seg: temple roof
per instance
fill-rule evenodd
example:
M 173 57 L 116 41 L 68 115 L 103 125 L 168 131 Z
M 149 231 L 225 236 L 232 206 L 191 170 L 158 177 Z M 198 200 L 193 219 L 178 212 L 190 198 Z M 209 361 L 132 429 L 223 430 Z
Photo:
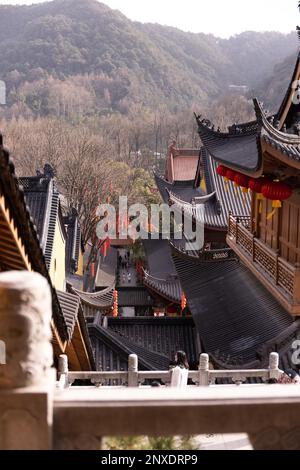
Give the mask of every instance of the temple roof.
M 169 148 L 167 157 L 165 174 L 166 180 L 172 183 L 175 181 L 181 182 L 193 180 L 195 177 L 198 161 L 199 151 L 194 149 L 177 149 L 175 141 Z
M 80 298 L 83 306 L 84 313 L 86 317 L 90 316 L 94 316 L 97 312 L 101 312 L 103 310 L 111 308 L 113 305 L 113 294 L 115 287 L 114 285 L 108 288 L 101 291 L 94 293 L 83 292 L 76 289 L 70 286 L 70 291 L 76 295 Z
M 152 276 L 145 271 L 144 281 L 144 285 L 148 287 L 152 291 L 164 298 L 164 299 L 177 304 L 181 303 L 182 290 L 180 282 L 178 278 L 162 279 Z
M 60 217 L 62 231 L 66 239 L 66 235 L 62 218 L 59 197 L 59 193 L 56 187 L 52 172 L 46 172 L 49 167 L 47 164 L 45 167 L 45 173 L 34 177 L 23 177 L 19 179 L 21 185 L 25 195 L 26 203 L 30 209 L 30 213 L 33 218 L 39 237 L 41 246 L 43 250 L 48 268 L 50 267 L 52 256 L 57 218 Z
M 89 332 L 93 346 L 96 351 L 97 361 L 97 370 L 127 370 L 128 357 L 132 354 L 138 355 L 139 365 L 140 369 L 145 370 L 168 370 L 169 363 L 169 359 L 161 354 L 155 353 L 137 344 L 132 342 L 126 337 L 95 324 L 91 324 L 89 327 Z
M 223 367 L 228 368 L 236 366 L 258 366 L 260 361 L 259 352 L 266 343 L 276 338 L 292 325 L 293 319 L 263 286 L 247 268 L 233 256 L 222 258 L 219 252 L 216 259 L 207 260 L 207 252 L 204 257 L 195 258 L 189 257 L 173 248 L 173 257 L 176 268 L 203 345 L 205 351 L 213 357 L 216 363 Z
M 79 311 L 80 307 L 80 299 L 76 296 L 66 292 L 59 291 L 57 290 L 58 297 L 67 326 L 69 339 L 71 339 L 73 334 Z
M 250 195 L 244 196 L 241 192 L 240 188 L 236 188 L 231 184 L 226 185 L 224 179 L 219 177 L 216 172 L 218 164 L 204 148 L 201 148 L 200 158 L 204 182 L 208 193 L 204 195 L 203 191 L 195 188 L 195 184 L 197 179 L 193 182 L 186 183 L 182 192 L 182 187 L 176 183 L 172 185 L 156 175 L 156 181 L 160 192 L 165 199 L 165 202 L 170 202 L 180 209 L 184 208 L 190 215 L 198 220 L 204 220 L 206 228 L 226 230 L 228 225 L 229 213 L 244 215 L 249 215 L 251 210 L 251 200 Z M 206 206 L 203 214 L 203 204 Z
M 261 168 L 262 157 L 259 146 L 258 131 L 257 125 L 252 125 L 247 128 L 247 124 L 236 127 L 227 133 L 217 132 L 211 128 L 211 124 L 206 120 L 202 120 L 198 115 L 197 119 L 199 135 L 204 146 L 211 156 L 218 161 L 226 165 L 232 166 L 242 171 L 251 172 L 256 172 Z
M 256 114 L 256 121 L 231 126 L 227 133 L 215 131 L 215 127 L 208 119 L 202 119 L 202 116 L 196 116 L 199 135 L 205 147 L 212 157 L 219 162 L 225 165 L 250 175 L 261 172 L 262 166 L 262 145 L 264 142 L 270 145 L 281 153 L 285 157 L 291 161 L 300 162 L 300 105 L 299 101 L 300 79 L 300 52 L 297 58 L 295 69 L 286 93 L 278 112 L 275 116 L 267 116 L 268 113 L 264 111 L 261 103 L 254 99 L 254 106 Z
M 139 358 L 139 364 L 147 370 L 168 370 L 170 360 L 174 360 L 175 353 L 179 350 L 184 350 L 187 354 L 190 364 L 198 360 L 199 351 L 197 345 L 196 332 L 194 323 L 191 318 L 173 318 L 136 317 L 132 318 L 108 318 L 108 326 L 105 330 L 96 325 L 90 325 L 89 329 L 93 344 L 96 350 L 98 359 L 98 366 L 104 370 L 127 370 L 128 358 L 128 354 L 137 354 Z M 101 337 L 96 335 L 101 332 Z
M 149 293 L 148 290 L 143 287 L 139 287 L 133 288 L 128 287 L 124 288 L 118 288 L 118 303 L 119 307 L 150 307 L 154 305 L 154 300 Z
M 194 197 L 202 197 L 205 193 L 199 188 L 195 188 L 194 185 L 195 179 L 188 181 L 171 183 L 167 181 L 162 177 L 155 173 L 154 175 L 156 184 L 164 202 L 168 204 L 169 198 L 169 191 L 173 192 L 181 199 L 186 202 L 190 202 Z
M 258 122 L 261 128 L 260 135 L 261 140 L 269 144 L 273 147 L 281 152 L 283 156 L 285 156 L 289 159 L 299 163 L 300 159 L 300 137 L 299 135 L 283 132 L 274 127 L 274 119 L 268 119 L 264 110 L 261 103 L 255 99 L 254 104 Z
M 143 239 L 142 241 L 147 261 L 148 269 L 145 273 L 144 280 L 144 285 L 152 291 L 158 294 L 165 299 L 179 304 L 181 300 L 182 291 L 179 279 L 172 259 L 169 241 L 161 239 L 157 240 L 151 239 L 147 240 Z

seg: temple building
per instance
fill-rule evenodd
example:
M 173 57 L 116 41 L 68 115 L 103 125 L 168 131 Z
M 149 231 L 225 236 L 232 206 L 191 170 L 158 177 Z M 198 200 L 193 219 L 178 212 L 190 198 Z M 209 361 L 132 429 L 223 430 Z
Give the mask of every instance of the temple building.
M 251 195 L 251 212 L 248 217 L 233 208 L 229 221 L 227 242 L 246 266 L 292 316 L 300 316 L 300 249 L 299 228 L 300 200 L 299 196 L 300 184 L 299 176 L 300 158 L 299 105 L 297 99 L 297 91 L 294 86 L 295 80 L 299 80 L 300 68 L 300 60 L 298 56 L 295 71 L 283 102 L 276 116 L 267 116 L 261 103 L 254 99 L 254 105 L 257 118 L 256 122 L 230 128 L 228 133 L 217 133 L 198 117 L 199 134 L 207 151 L 218 165 L 219 180 L 230 179 Z
M 166 166 L 165 178 L 155 173 L 155 178 L 157 186 L 164 202 L 171 205 L 174 208 L 189 210 L 192 218 L 195 220 L 200 220 L 204 223 L 205 231 L 205 243 L 209 244 L 211 248 L 223 248 L 226 244 L 226 238 L 228 226 L 229 212 L 233 211 L 246 216 L 250 214 L 251 207 L 249 194 L 242 197 L 241 198 L 237 188 L 229 186 L 226 182 L 221 180 L 217 177 L 216 170 L 217 164 L 204 147 L 200 150 L 176 149 L 174 142 L 169 151 Z M 205 206 L 204 215 L 202 210 Z
M 146 267 L 143 281 L 145 286 L 149 291 L 155 300 L 155 310 L 159 315 L 174 316 L 179 316 L 183 313 L 181 311 L 182 289 L 178 275 L 172 259 L 170 244 L 168 240 L 163 240 L 160 233 L 160 238 L 156 240 L 150 238 L 142 240 L 146 259 Z
M 15 169 L 7 151 L 3 148 L 2 135 L 0 138 L 0 271 L 18 270 L 33 271 L 39 273 L 47 279 L 52 293 L 52 309 L 53 317 L 51 322 L 54 357 L 54 363 L 57 364 L 59 355 L 64 353 L 70 356 L 72 370 L 90 370 L 95 367 L 93 355 L 82 310 L 76 296 L 65 292 L 65 249 L 66 235 L 65 228 L 59 213 L 59 199 L 53 181 L 53 176 L 47 173 L 33 178 L 22 178 L 21 183 L 15 174 Z

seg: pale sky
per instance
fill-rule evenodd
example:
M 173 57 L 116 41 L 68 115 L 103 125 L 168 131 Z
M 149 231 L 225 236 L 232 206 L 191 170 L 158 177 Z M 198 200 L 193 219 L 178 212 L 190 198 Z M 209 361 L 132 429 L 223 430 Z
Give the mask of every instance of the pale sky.
M 300 18 L 297 6 L 297 0 L 103 0 L 102 2 L 114 9 L 118 9 L 130 19 L 143 22 L 153 22 L 176 27 L 186 31 L 211 33 L 221 37 L 227 37 L 247 30 L 262 31 L 274 31 L 289 32 L 295 29 L 296 25 L 300 23 Z M 0 0 L 0 4 L 25 4 L 40 3 L 46 0 Z

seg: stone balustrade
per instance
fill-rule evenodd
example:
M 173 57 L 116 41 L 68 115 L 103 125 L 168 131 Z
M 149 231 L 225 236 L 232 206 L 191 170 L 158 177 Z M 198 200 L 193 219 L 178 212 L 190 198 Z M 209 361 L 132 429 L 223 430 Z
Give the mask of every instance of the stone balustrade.
M 89 381 L 95 386 L 121 385 L 131 387 L 148 386 L 151 381 L 159 382 L 165 385 L 169 385 L 171 381 L 172 371 L 138 371 L 138 357 L 135 355 L 130 355 L 128 359 L 128 371 L 116 372 L 68 372 L 68 360 L 66 355 L 61 355 L 59 363 L 59 380 L 57 384 L 57 388 L 67 388 L 72 385 L 75 381 Z M 282 372 L 279 368 L 279 357 L 277 353 L 270 353 L 269 364 L 268 369 L 242 370 L 209 370 L 209 357 L 206 353 L 200 355 L 199 367 L 198 371 L 189 371 L 188 377 L 196 386 L 209 386 L 215 384 L 215 382 L 224 380 L 239 385 L 248 381 L 246 379 L 257 379 L 264 383 L 272 379 L 278 379 Z
M 61 449 L 100 450 L 102 436 L 123 436 L 146 435 L 153 436 L 206 434 L 247 433 L 255 449 L 300 449 L 300 387 L 296 385 L 212 385 L 216 379 L 230 378 L 233 382 L 240 384 L 247 378 L 255 377 L 264 380 L 279 377 L 278 354 L 271 353 L 269 369 L 257 371 L 221 371 L 209 369 L 209 356 L 202 354 L 198 371 L 190 371 L 189 376 L 198 386 L 192 386 L 181 389 L 165 386 L 156 388 L 139 385 L 147 380 L 160 380 L 168 385 L 172 372 L 147 372 L 138 370 L 138 357 L 133 355 L 129 357 L 128 372 L 112 372 L 80 373 L 68 371 L 67 358 L 63 355 L 59 361 L 58 380 L 55 387 L 55 372 L 52 368 L 52 352 L 50 342 L 51 302 L 48 283 L 38 274 L 18 272 L 0 274 L 0 340 L 5 347 L 5 364 L 0 363 L 0 450 Z M 102 381 L 120 379 L 128 386 L 100 386 Z M 96 386 L 69 386 L 73 382 L 80 379 L 89 380 Z

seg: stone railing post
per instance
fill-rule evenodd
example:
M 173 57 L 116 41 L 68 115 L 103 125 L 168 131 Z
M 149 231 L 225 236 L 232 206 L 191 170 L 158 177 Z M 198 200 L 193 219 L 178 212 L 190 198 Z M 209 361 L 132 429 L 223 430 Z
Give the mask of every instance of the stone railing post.
M 133 354 L 134 355 L 130 355 L 128 361 L 128 387 L 138 387 L 138 356 Z
M 52 367 L 53 361 L 53 352 L 51 344 L 51 322 L 52 314 L 50 289 L 46 280 L 40 274 L 19 271 L 0 273 L 0 339 L 5 344 L 6 354 L 6 365 L 0 365 L 0 449 L 9 450 L 36 450 L 51 449 L 52 443 L 53 395 L 55 384 L 55 371 Z
M 199 386 L 209 386 L 209 356 L 206 354 L 202 354 L 200 355 L 199 368 Z
M 59 380 L 58 384 L 59 388 L 67 388 L 69 384 L 68 381 L 68 359 L 67 355 L 61 355 L 59 356 L 58 367 L 58 380 Z
M 280 375 L 279 362 L 279 354 L 274 352 L 270 354 L 269 359 L 269 378 L 272 379 L 278 379 Z

